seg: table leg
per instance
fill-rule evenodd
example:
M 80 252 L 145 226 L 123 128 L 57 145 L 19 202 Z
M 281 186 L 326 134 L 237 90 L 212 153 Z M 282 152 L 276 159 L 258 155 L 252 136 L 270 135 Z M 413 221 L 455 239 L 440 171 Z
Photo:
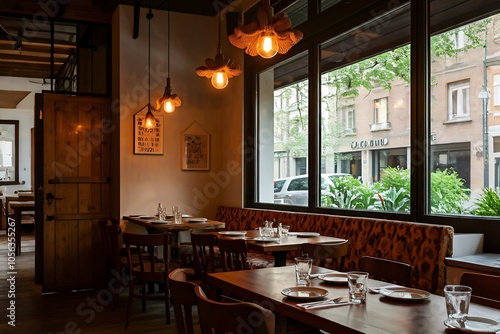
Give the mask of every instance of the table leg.
M 274 257 L 274 266 L 277 267 L 286 266 L 286 261 L 287 251 L 274 251 L 276 252 L 272 252 Z

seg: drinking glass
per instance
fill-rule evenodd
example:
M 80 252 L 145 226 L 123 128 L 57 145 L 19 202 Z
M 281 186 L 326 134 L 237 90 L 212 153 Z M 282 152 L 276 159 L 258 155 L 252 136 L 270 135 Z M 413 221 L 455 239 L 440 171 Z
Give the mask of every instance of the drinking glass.
M 356 304 L 365 303 L 368 283 L 368 279 L 369 275 L 367 272 L 356 271 L 347 272 L 348 285 L 349 289 L 349 301 Z
M 172 212 L 174 219 L 174 223 L 177 224 L 181 224 L 182 222 L 182 215 L 180 206 L 176 205 L 175 205 L 173 206 L 172 207 Z
M 296 257 L 295 260 L 295 265 L 296 285 L 299 286 L 308 286 L 310 282 L 310 275 L 312 267 L 312 262 L 313 262 L 311 258 L 301 257 Z
M 458 321 L 459 323 L 463 322 L 468 313 L 470 302 L 472 288 L 468 286 L 462 285 L 446 285 L 444 289 L 445 299 L 448 318 Z
M 288 237 L 289 227 L 289 225 L 281 225 L 281 237 L 284 238 Z

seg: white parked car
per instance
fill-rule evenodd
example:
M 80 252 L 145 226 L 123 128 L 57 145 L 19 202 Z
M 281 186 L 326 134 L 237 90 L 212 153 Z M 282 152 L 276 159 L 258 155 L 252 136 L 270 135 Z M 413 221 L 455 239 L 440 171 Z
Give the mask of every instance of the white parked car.
M 274 180 L 274 203 L 280 204 L 297 205 L 308 205 L 308 175 L 301 175 Z M 346 173 L 327 173 L 321 175 L 321 191 L 330 191 L 330 186 L 334 186 L 333 179 L 336 178 L 351 175 Z

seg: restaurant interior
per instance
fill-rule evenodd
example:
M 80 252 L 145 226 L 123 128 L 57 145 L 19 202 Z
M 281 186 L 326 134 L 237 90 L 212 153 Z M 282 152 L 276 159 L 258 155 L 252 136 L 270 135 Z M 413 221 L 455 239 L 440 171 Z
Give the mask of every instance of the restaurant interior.
M 0 325 L 8 333 L 220 333 L 500 333 L 500 120 L 500 38 L 500 3 L 492 0 L 355 1 L 337 0 L 70 0 L 2 0 L 0 16 L 0 266 L 0 308 L 8 310 Z M 393 187 L 383 188 L 391 174 Z

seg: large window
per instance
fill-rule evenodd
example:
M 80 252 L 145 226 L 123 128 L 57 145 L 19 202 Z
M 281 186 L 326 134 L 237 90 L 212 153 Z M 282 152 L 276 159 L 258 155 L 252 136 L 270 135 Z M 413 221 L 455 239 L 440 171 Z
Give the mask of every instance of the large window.
M 247 168 L 255 171 L 245 184 L 256 186 L 246 193 L 255 195 L 246 198 L 246 205 L 271 207 L 279 209 L 388 217 L 434 223 L 443 223 L 442 216 L 458 230 L 471 231 L 471 226 L 480 231 L 484 224 L 498 224 L 499 212 L 490 210 L 500 203 L 487 203 L 487 199 L 499 198 L 500 153 L 497 148 L 500 136 L 500 123 L 497 110 L 500 66 L 496 60 L 500 50 L 500 39 L 494 23 L 499 21 L 500 5 L 493 0 L 466 1 L 460 2 L 430 0 L 430 29 L 417 28 L 426 23 L 422 2 L 362 1 L 348 14 L 338 17 L 338 9 L 348 5 L 345 1 L 321 2 L 309 7 L 309 20 L 295 28 L 310 34 L 286 56 L 266 61 L 251 61 L 246 68 L 247 81 L 245 119 L 256 126 L 248 126 L 256 135 L 256 160 L 248 162 Z M 302 189 L 308 196 L 299 203 L 273 200 L 271 186 L 277 180 L 293 178 L 306 173 L 307 189 Z M 321 176 L 326 173 L 339 174 L 343 177 L 325 185 Z

